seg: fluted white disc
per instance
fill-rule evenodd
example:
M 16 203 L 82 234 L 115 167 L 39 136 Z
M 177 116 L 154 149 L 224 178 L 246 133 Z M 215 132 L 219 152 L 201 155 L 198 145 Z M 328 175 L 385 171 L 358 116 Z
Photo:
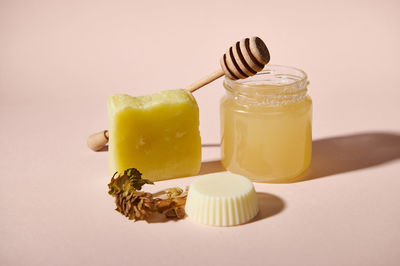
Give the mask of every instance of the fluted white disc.
M 253 218 L 258 212 L 258 203 L 257 196 L 251 181 L 245 177 L 227 172 L 223 172 L 204 175 L 197 177 L 190 186 L 186 203 L 185 210 L 188 216 L 195 221 L 206 225 L 223 226 L 231 226 L 245 223 Z

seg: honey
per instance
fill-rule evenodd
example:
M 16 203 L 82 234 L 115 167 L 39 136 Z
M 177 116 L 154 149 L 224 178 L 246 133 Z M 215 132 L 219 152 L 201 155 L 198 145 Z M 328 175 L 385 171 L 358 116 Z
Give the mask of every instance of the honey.
M 234 81 L 226 78 L 224 84 L 226 94 L 221 101 L 221 147 L 222 163 L 227 170 L 247 177 L 256 182 L 283 182 L 292 180 L 308 168 L 311 160 L 312 146 L 312 100 L 307 93 L 308 77 L 303 71 L 295 68 L 275 65 L 267 65 L 264 70 L 252 77 L 242 80 Z

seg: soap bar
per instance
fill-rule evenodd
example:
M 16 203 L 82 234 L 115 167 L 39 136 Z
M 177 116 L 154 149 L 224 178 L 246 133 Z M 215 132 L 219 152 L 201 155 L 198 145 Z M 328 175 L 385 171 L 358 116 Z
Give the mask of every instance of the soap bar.
M 109 134 L 109 164 L 111 174 L 124 171 L 129 168 L 135 168 L 142 172 L 143 177 L 155 181 L 179 177 L 195 175 L 199 172 L 201 161 L 201 142 L 199 130 L 199 111 L 197 103 L 191 93 L 183 89 L 163 91 L 152 95 L 134 97 L 127 95 L 112 95 L 108 100 Z
M 185 211 L 188 217 L 199 223 L 216 226 L 231 226 L 244 223 L 252 219 L 258 212 L 258 202 L 256 193 L 253 185 L 251 181 L 245 177 L 227 172 L 223 172 L 204 175 L 197 177 L 190 186 L 185 207 Z

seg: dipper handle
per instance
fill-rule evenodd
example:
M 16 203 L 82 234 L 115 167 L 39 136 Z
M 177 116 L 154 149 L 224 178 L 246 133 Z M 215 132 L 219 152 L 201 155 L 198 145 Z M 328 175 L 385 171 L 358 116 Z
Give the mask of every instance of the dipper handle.
M 243 39 L 237 42 L 227 50 L 227 52 L 221 57 L 220 62 L 221 68 L 193 83 L 186 88 L 187 91 L 193 92 L 213 81 L 224 75 L 233 80 L 242 79 L 252 76 L 263 69 L 266 64 L 270 61 L 270 55 L 267 47 L 263 41 L 258 37 L 252 37 Z M 101 150 L 108 142 L 109 134 L 107 130 L 106 130 L 90 135 L 87 142 L 90 149 L 97 151 Z
M 252 37 L 243 39 L 237 42 L 227 50 L 227 52 L 221 57 L 220 61 L 221 69 L 218 70 L 203 78 L 188 86 L 186 89 L 192 92 L 224 75 L 233 80 L 242 79 L 252 76 L 263 69 L 266 64 L 270 61 L 270 55 L 267 47 L 263 41 L 258 37 Z

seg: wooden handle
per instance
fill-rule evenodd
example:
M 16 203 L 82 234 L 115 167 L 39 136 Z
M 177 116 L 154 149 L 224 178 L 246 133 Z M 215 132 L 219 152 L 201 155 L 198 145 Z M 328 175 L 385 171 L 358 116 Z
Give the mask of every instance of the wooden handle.
M 224 75 L 233 80 L 242 79 L 252 76 L 263 69 L 266 64 L 270 61 L 270 55 L 267 47 L 263 41 L 258 37 L 253 37 L 251 38 L 246 38 L 237 42 L 232 46 L 228 50 L 221 58 L 220 61 L 221 69 L 215 71 L 209 75 L 193 83 L 186 88 L 187 91 L 193 92 Z M 89 136 L 88 141 L 88 145 L 92 150 L 97 151 L 101 150 L 108 142 L 109 135 L 107 129 Z
M 224 73 L 223 69 L 220 69 L 215 71 L 209 75 L 193 83 L 186 88 L 185 89 L 192 93 L 198 89 L 206 85 L 224 75 Z
M 106 130 L 93 134 L 92 135 L 88 137 L 87 144 L 89 148 L 95 151 L 99 151 L 100 150 L 107 144 L 109 139 L 109 135 L 108 130 Z
M 193 92 L 211 82 L 224 75 L 233 80 L 242 79 L 252 76 L 263 69 L 266 64 L 270 61 L 270 55 L 267 47 L 263 41 L 258 37 L 254 37 L 250 38 L 246 38 L 235 43 L 235 45 L 231 46 L 225 54 L 221 57 L 220 61 L 221 69 L 218 70 L 203 78 L 188 86 L 186 89 Z

